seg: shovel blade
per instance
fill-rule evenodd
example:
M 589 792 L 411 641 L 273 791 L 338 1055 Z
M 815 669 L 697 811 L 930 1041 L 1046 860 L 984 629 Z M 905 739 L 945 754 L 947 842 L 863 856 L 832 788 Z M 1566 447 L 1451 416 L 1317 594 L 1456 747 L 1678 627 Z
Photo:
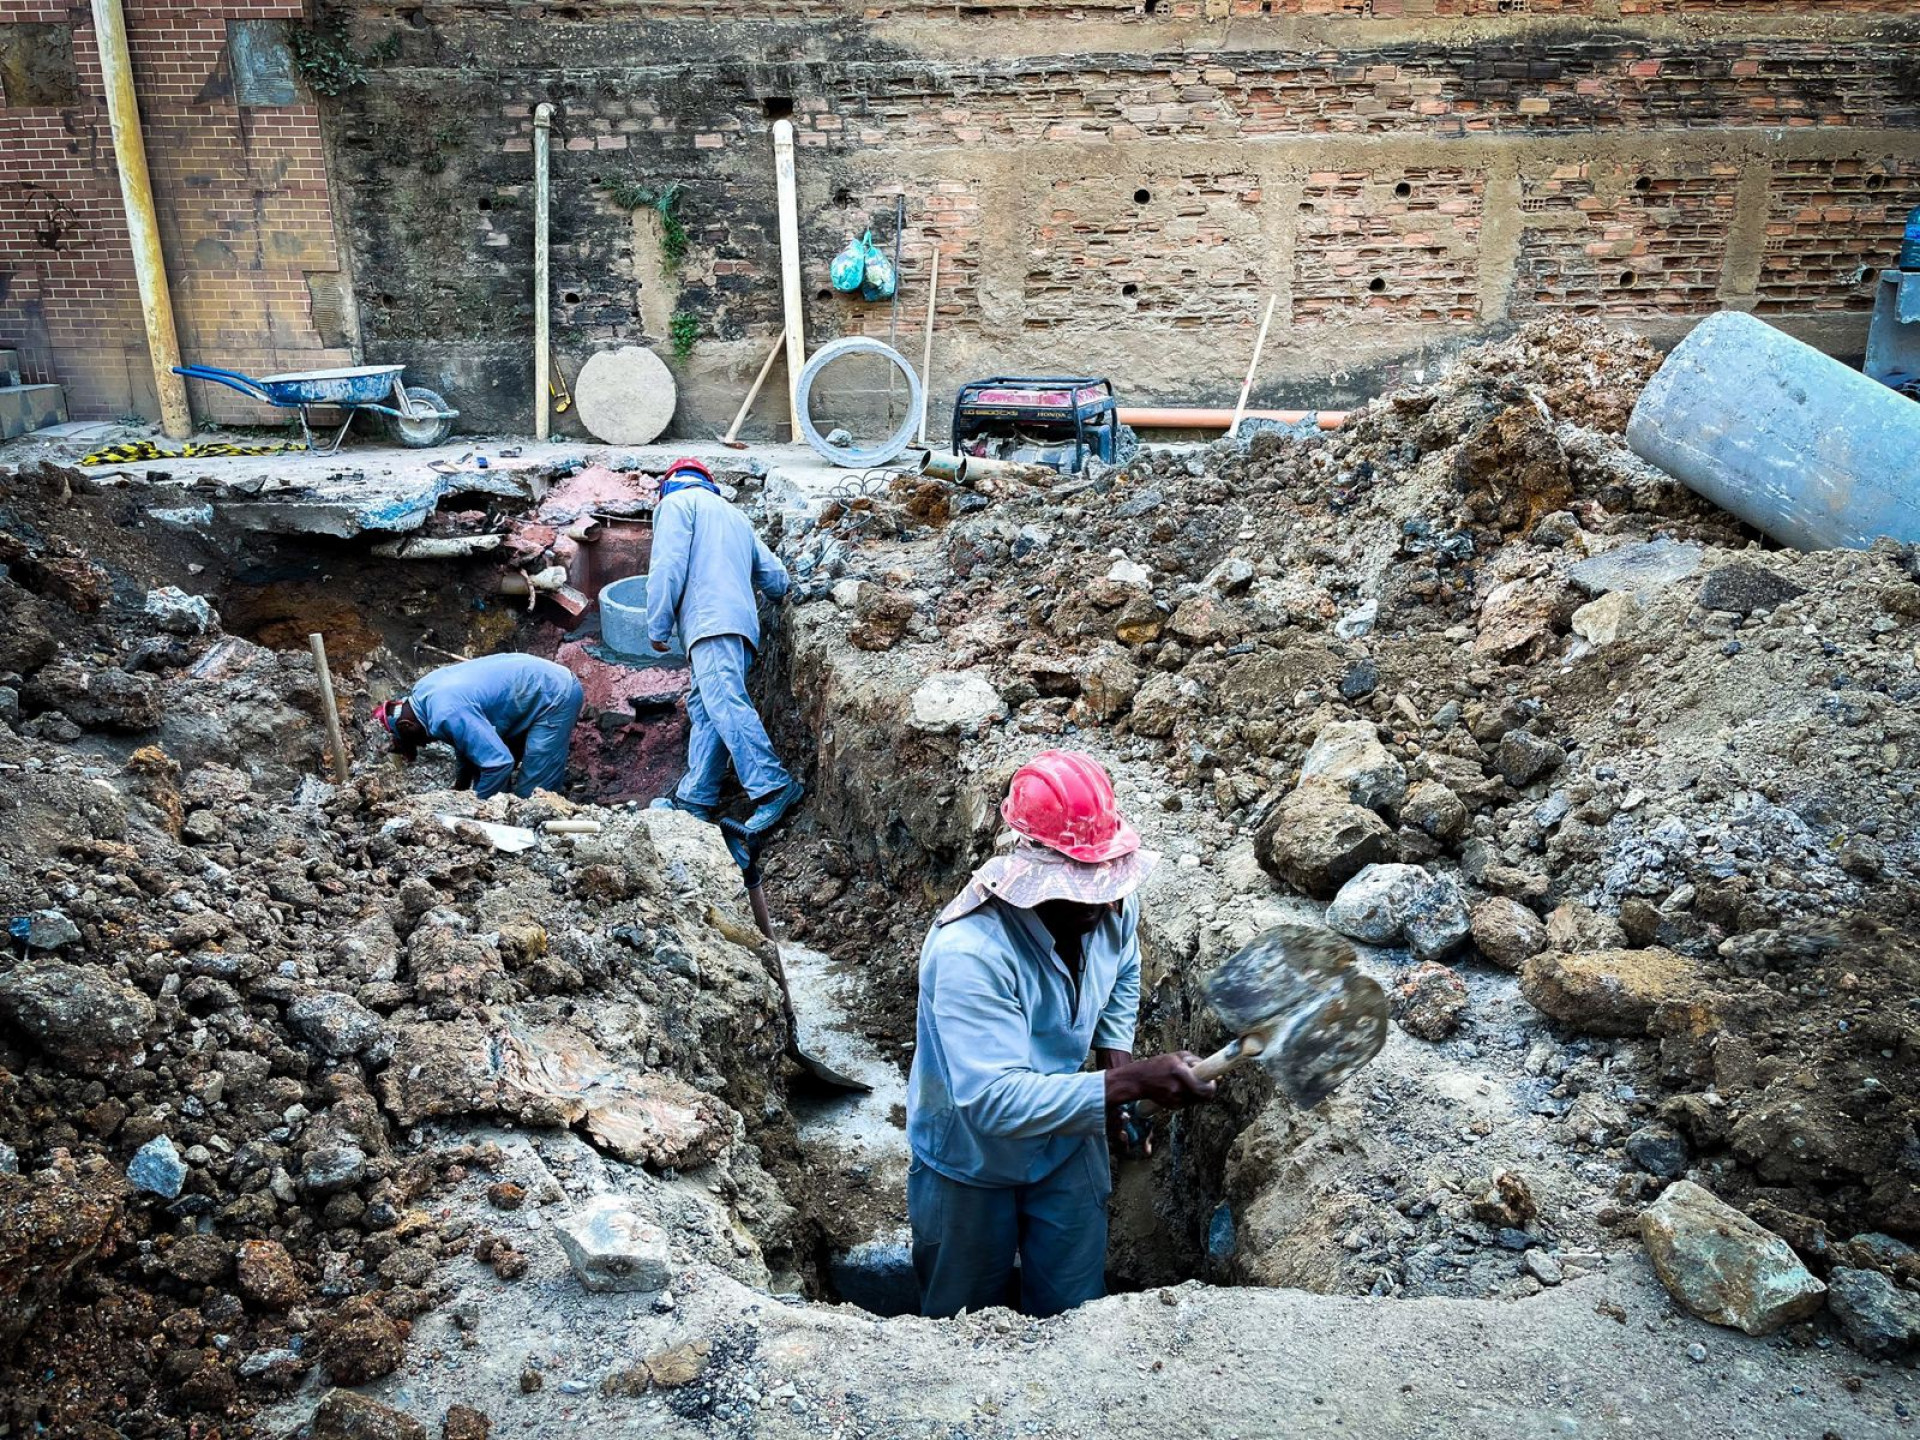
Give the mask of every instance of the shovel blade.
M 1326 929 L 1289 923 L 1268 930 L 1230 957 L 1204 982 L 1203 989 L 1214 1012 L 1231 1033 L 1261 1037 L 1260 1064 L 1295 1105 L 1305 1109 L 1317 1105 L 1379 1053 L 1387 1038 L 1389 1009 L 1382 987 L 1358 969 L 1350 943 Z

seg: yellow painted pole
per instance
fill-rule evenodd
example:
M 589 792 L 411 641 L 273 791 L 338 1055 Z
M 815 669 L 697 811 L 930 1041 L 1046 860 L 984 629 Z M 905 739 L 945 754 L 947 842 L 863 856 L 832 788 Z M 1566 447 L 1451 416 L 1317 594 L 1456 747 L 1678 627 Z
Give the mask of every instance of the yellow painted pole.
M 110 122 L 143 314 L 144 326 L 159 399 L 162 429 L 167 438 L 186 439 L 192 434 L 192 423 L 184 383 L 172 370 L 181 361 L 145 150 L 121 0 L 90 0 Z

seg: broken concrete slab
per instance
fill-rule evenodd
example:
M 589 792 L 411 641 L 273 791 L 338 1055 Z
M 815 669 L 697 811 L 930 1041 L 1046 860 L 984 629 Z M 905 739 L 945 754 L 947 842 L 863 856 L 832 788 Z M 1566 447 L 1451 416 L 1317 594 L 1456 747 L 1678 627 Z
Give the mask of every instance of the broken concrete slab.
M 1573 584 L 1593 598 L 1616 590 L 1648 595 L 1684 580 L 1696 573 L 1706 553 L 1700 545 L 1663 539 L 1623 545 L 1572 565 L 1566 572 Z

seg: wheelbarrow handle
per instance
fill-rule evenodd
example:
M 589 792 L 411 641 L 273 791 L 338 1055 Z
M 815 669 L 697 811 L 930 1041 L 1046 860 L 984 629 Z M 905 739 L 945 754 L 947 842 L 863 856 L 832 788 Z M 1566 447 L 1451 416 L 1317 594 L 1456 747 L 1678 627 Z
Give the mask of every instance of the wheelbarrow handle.
M 215 382 L 232 388 L 270 405 L 278 404 L 256 381 L 238 372 L 203 365 L 172 366 L 173 373 L 188 378 Z

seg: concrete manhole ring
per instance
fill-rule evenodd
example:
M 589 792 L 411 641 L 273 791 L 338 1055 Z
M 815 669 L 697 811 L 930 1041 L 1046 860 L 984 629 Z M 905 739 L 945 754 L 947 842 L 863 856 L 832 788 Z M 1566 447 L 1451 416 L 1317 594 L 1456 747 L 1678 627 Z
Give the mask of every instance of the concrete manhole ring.
M 904 357 L 883 342 L 865 337 L 842 337 L 823 346 L 807 361 L 797 381 L 795 403 L 800 433 L 817 453 L 836 465 L 848 468 L 863 468 L 884 465 L 904 452 L 917 430 L 924 399 L 921 380 Z M 824 370 L 835 362 L 857 355 L 877 356 L 889 362 L 906 380 L 908 396 L 905 418 L 886 439 L 867 445 L 832 445 L 813 423 L 809 413 L 812 389 Z

